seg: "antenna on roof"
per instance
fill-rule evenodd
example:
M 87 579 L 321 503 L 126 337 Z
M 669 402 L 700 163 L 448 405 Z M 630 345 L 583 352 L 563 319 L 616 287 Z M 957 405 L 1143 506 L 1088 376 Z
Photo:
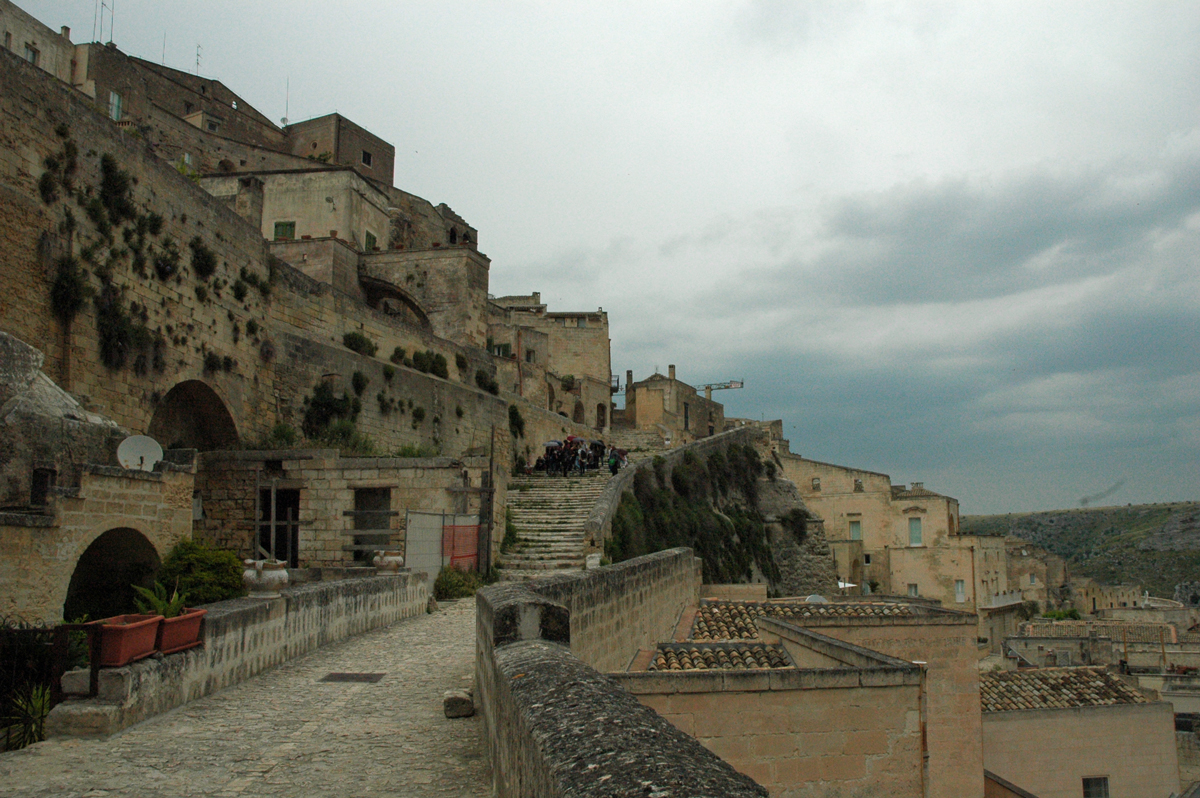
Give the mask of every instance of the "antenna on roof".
M 165 55 L 166 41 L 167 35 L 164 30 L 162 53 L 162 59 L 161 64 L 165 67 Z
M 197 42 L 196 53 L 195 69 L 195 73 L 198 77 L 200 68 L 201 58 L 201 53 L 202 49 L 201 45 Z
M 110 7 L 110 26 L 109 43 L 113 43 L 113 26 L 115 19 L 115 6 L 116 0 L 112 0 L 112 4 Z
M 96 0 L 96 3 L 94 7 L 93 32 L 92 37 L 92 41 L 98 41 L 98 36 L 97 32 L 98 28 L 98 22 L 100 10 L 101 0 Z

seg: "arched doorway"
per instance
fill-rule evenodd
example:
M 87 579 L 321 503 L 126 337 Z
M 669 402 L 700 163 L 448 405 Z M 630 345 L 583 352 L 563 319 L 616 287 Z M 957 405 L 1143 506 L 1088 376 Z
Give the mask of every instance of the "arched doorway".
M 169 391 L 157 407 L 149 426 L 148 434 L 160 442 L 165 449 L 178 448 L 193 448 L 202 451 L 235 448 L 240 440 L 232 417 L 222 400 L 210 386 L 200 380 L 190 380 L 178 384 Z
M 583 402 L 578 399 L 575 404 L 573 419 L 574 423 L 585 424 L 585 414 Z
M 94 540 L 79 558 L 70 582 L 63 608 L 63 618 L 69 621 L 86 615 L 93 620 L 133 611 L 134 585 L 151 586 L 160 564 L 160 559 L 154 547 L 142 533 L 132 528 L 115 528 L 104 533 Z
M 599 431 L 603 431 L 606 425 L 606 415 L 607 407 L 602 403 L 598 403 L 596 411 L 596 429 Z

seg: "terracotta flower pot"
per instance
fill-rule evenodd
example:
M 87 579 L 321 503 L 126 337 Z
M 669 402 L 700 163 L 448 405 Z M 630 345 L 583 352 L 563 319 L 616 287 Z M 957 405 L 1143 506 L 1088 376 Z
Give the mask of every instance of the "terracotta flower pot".
M 201 644 L 200 636 L 202 621 L 208 610 L 202 609 L 185 608 L 179 616 L 172 618 L 165 618 L 159 628 L 156 648 L 164 654 L 171 654 L 197 646 Z
M 160 615 L 146 615 L 128 614 L 99 620 L 92 623 L 98 626 L 100 642 L 99 665 L 106 667 L 119 667 L 141 659 L 154 653 L 159 627 L 164 618 Z

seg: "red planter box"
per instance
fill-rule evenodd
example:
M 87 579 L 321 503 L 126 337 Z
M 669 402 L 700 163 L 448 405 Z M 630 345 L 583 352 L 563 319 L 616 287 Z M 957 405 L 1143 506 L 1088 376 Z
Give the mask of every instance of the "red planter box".
M 207 614 L 207 610 L 185 608 L 180 616 L 172 618 L 165 618 L 159 627 L 156 648 L 164 654 L 171 654 L 200 645 L 200 635 L 203 618 Z
M 116 667 L 125 665 L 143 658 L 154 653 L 160 624 L 163 620 L 162 615 L 142 615 L 130 614 L 103 619 L 93 622 L 99 629 L 99 666 Z

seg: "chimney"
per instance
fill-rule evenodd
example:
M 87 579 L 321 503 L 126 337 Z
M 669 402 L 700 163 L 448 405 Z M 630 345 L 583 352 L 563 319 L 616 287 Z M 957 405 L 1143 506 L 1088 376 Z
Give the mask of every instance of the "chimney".
M 69 42 L 70 42 L 70 28 L 67 26 L 61 26 L 61 36 Z
M 668 368 L 668 373 L 669 379 L 674 380 L 676 375 L 676 368 L 674 364 L 670 364 Z
M 914 482 L 913 481 L 911 490 L 916 490 L 924 488 L 923 487 L 923 482 Z
M 633 374 L 632 370 L 626 370 L 626 389 L 628 390 L 629 386 L 633 385 Z
M 540 296 L 540 292 L 532 292 L 533 302 L 536 305 L 541 304 Z

